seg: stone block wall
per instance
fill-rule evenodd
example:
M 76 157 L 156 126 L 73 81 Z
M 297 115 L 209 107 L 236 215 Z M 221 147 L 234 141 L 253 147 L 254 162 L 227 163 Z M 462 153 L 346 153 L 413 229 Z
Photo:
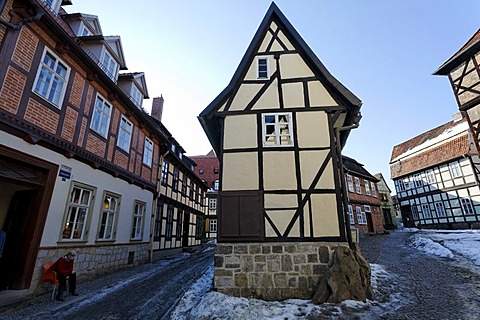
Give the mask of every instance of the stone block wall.
M 347 243 L 305 242 L 286 242 L 282 243 L 219 243 L 216 248 L 215 261 L 214 288 L 219 292 L 234 296 L 259 298 L 265 300 L 282 300 L 291 298 L 308 299 L 312 297 L 320 278 L 325 274 L 334 251 L 339 246 L 348 246 Z
M 77 279 L 80 281 L 93 278 L 99 275 L 114 272 L 131 265 L 140 265 L 149 262 L 149 243 L 139 243 L 137 244 L 117 245 L 97 246 L 75 247 L 40 248 L 37 258 L 35 270 L 32 279 L 32 284 L 30 287 L 31 292 L 41 293 L 49 289 L 50 285 L 39 285 L 43 275 L 43 265 L 49 262 L 53 262 L 64 255 L 70 250 L 75 250 L 77 254 L 75 258 L 74 269 L 77 274 Z

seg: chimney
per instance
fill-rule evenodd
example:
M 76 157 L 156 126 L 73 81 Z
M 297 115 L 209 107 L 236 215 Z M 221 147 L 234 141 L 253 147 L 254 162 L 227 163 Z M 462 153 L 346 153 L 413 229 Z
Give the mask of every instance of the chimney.
M 151 116 L 159 121 L 161 121 L 163 111 L 163 107 L 164 101 L 162 94 L 160 97 L 157 97 L 153 98 L 152 107 L 152 112 Z

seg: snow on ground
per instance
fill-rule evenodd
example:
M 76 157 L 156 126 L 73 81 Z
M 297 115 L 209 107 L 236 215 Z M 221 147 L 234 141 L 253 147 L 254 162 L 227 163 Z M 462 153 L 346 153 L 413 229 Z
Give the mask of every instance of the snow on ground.
M 211 291 L 213 280 L 213 266 L 200 278 L 182 298 L 171 316 L 173 320 L 185 320 L 196 319 L 200 320 L 215 319 L 227 320 L 232 319 L 254 320 L 313 319 L 341 319 L 348 318 L 348 315 L 362 319 L 366 319 L 386 311 L 394 311 L 407 302 L 408 298 L 397 292 L 398 284 L 402 281 L 400 276 L 388 273 L 381 265 L 371 264 L 372 272 L 371 282 L 375 297 L 375 301 L 360 302 L 356 301 L 345 301 L 340 304 L 331 304 L 313 305 L 310 300 L 288 299 L 290 300 L 269 302 L 261 300 L 234 297 Z M 451 258 L 460 255 L 472 263 L 480 266 L 480 230 L 451 231 L 443 230 L 421 230 L 414 228 L 406 228 L 401 231 L 415 233 L 406 242 L 411 246 L 436 256 Z

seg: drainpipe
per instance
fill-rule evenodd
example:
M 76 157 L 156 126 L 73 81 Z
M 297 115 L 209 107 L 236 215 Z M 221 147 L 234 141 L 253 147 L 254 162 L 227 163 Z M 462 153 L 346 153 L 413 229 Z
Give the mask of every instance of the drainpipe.
M 348 192 L 345 183 L 345 176 L 344 172 L 343 161 L 341 152 L 340 137 L 340 132 L 343 131 L 354 129 L 359 127 L 359 122 L 361 118 L 360 111 L 357 115 L 358 119 L 353 125 L 337 128 L 335 132 L 337 144 L 336 145 L 339 159 L 340 175 L 341 176 L 340 181 L 341 186 L 343 195 L 342 199 L 343 203 L 343 209 L 342 211 L 344 216 L 344 220 L 346 225 L 347 241 L 351 250 L 355 250 L 352 239 L 349 216 L 347 212 L 348 204 Z
M 29 3 L 34 7 L 35 11 L 35 15 L 31 17 L 23 19 L 20 21 L 14 24 L 5 20 L 2 18 L 0 18 L 0 24 L 2 24 L 9 28 L 16 30 L 20 30 L 22 26 L 28 23 L 31 23 L 39 20 L 45 13 L 42 9 L 42 7 L 34 0 L 29 0 Z M 0 6 L 1 10 L 0 12 L 3 11 L 6 3 L 6 0 L 2 0 L 0 2 Z

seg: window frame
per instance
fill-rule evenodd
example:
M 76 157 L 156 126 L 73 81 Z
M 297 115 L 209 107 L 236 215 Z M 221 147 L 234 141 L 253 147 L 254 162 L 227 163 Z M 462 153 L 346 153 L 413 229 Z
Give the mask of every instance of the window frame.
M 361 184 L 360 179 L 359 177 L 354 177 L 355 185 L 355 190 L 357 194 L 362 194 L 361 188 Z
M 423 218 L 426 219 L 431 219 L 432 217 L 432 215 L 429 204 L 427 203 L 428 204 L 423 204 L 421 205 L 422 209 Z
M 101 207 L 99 218 L 98 228 L 96 240 L 99 241 L 115 241 L 116 237 L 117 226 L 120 209 L 121 197 L 120 195 L 108 191 L 104 191 L 102 198 Z M 107 198 L 114 200 L 116 204 L 112 210 L 110 202 L 109 201 L 107 205 Z
M 215 191 L 218 191 L 219 189 L 220 182 L 219 179 L 217 179 L 214 181 L 213 188 Z
M 215 198 L 209 198 L 209 202 L 208 206 L 209 210 L 216 210 L 217 208 L 217 199 Z
M 353 210 L 353 209 L 352 205 L 348 205 L 348 213 L 349 215 L 350 225 L 354 225 L 355 223 L 354 215 Z
M 143 155 L 143 164 L 144 164 L 149 167 L 152 167 L 153 158 L 154 148 L 154 144 L 152 140 L 147 137 L 145 137 Z
M 134 202 L 132 222 L 131 236 L 131 240 L 142 240 L 143 237 L 144 225 L 146 210 L 146 203 L 138 200 L 135 200 Z M 139 208 L 143 208 L 143 210 L 138 210 Z
M 138 108 L 142 108 L 143 100 L 143 95 L 139 88 L 133 83 L 131 89 L 130 96 L 132 101 Z
M 371 192 L 373 197 L 377 197 L 377 195 L 376 186 L 374 182 L 371 182 Z
M 131 141 L 133 133 L 133 123 L 128 120 L 126 116 L 122 115 L 120 119 L 117 140 L 117 147 L 128 153 L 129 153 L 130 149 Z
M 202 216 L 198 215 L 196 215 L 195 235 L 195 240 L 201 240 L 203 231 L 203 220 Z
M 93 208 L 96 191 L 95 187 L 72 181 L 67 199 L 63 222 L 63 228 L 60 237 L 60 241 L 86 241 L 86 237 L 88 236 L 88 231 Z M 75 231 L 79 223 L 77 218 L 81 215 L 84 215 L 82 223 L 82 227 L 81 231 L 73 232 L 73 233 L 68 229 L 72 229 L 69 224 L 73 223 Z M 80 191 L 79 198 L 80 202 L 73 200 L 75 196 L 74 192 L 76 189 Z M 90 192 L 86 203 L 83 203 L 83 195 L 85 191 Z M 74 237 L 76 233 L 79 237 Z M 73 219 L 70 218 L 73 213 Z
M 161 185 L 167 185 L 168 180 L 169 166 L 169 162 L 167 159 L 163 159 L 162 165 L 161 180 Z
M 61 109 L 65 96 L 71 72 L 71 68 L 51 50 L 46 46 L 41 57 L 31 91 L 41 98 L 59 109 Z M 54 59 L 54 65 L 52 69 L 45 61 L 47 53 L 53 61 Z M 65 76 L 62 76 L 57 70 L 59 64 L 65 68 Z M 62 86 L 60 92 L 53 88 L 54 84 L 62 82 Z M 41 94 L 42 88 L 41 80 L 47 88 L 47 92 Z M 56 95 L 52 95 L 52 91 L 57 92 L 58 101 L 55 99 Z M 48 78 L 48 83 L 44 80 Z M 49 75 L 42 76 L 47 73 Z
M 464 215 L 471 215 L 475 214 L 475 210 L 471 201 L 469 198 L 460 198 L 460 200 L 462 208 Z
M 370 196 L 371 195 L 370 188 L 370 182 L 365 180 L 364 179 L 364 183 L 366 195 Z
M 436 183 L 436 178 L 435 173 L 433 169 L 431 169 L 427 171 L 426 174 L 427 183 L 429 184 Z
M 175 167 L 174 170 L 173 175 L 172 186 L 172 190 L 174 191 L 178 191 L 179 178 L 179 174 L 180 170 L 179 169 Z
M 367 223 L 366 215 L 364 211 L 362 211 L 360 206 L 356 206 L 357 223 L 360 225 L 366 225 Z
M 111 116 L 113 108 L 112 104 L 109 103 L 104 97 L 97 93 L 94 104 L 89 128 L 104 138 L 107 138 L 109 132 L 110 126 Z M 101 106 L 97 105 L 100 100 Z M 106 108 L 108 108 L 108 112 L 106 112 Z M 99 118 L 97 121 L 97 116 Z
M 166 224 L 165 235 L 165 239 L 166 241 L 170 241 L 172 240 L 173 222 L 174 207 L 172 206 L 168 206 L 167 209 Z
M 449 168 L 449 171 L 451 175 L 452 179 L 460 177 L 462 177 L 463 173 L 462 172 L 461 167 L 458 161 L 455 161 L 448 164 Z
M 217 233 L 217 225 L 218 227 L 217 219 L 210 219 L 210 229 L 209 227 L 210 233 Z
M 354 187 L 353 181 L 353 177 L 351 175 L 347 174 L 347 179 L 348 191 L 353 192 L 355 192 Z
M 183 225 L 184 211 L 180 209 L 177 209 L 177 213 L 176 228 L 176 232 L 175 237 L 177 241 L 180 240 L 181 240 L 182 236 Z
M 282 147 L 290 147 L 294 145 L 293 136 L 293 127 L 292 112 L 278 112 L 276 113 L 264 113 L 261 115 L 262 119 L 262 139 L 263 147 L 269 148 Z M 287 125 L 288 134 L 283 134 L 280 125 Z M 270 116 L 274 116 L 274 123 L 266 123 L 265 119 Z M 290 143 L 282 144 L 282 137 L 288 137 Z M 280 123 L 280 117 L 286 116 L 288 121 L 285 123 Z M 268 134 L 267 126 L 273 126 L 274 128 L 273 133 Z M 273 144 L 268 144 L 266 143 L 271 136 L 275 140 Z
M 104 46 L 104 48 L 101 61 L 102 68 L 106 75 L 113 80 L 116 80 L 118 75 L 119 63 L 114 59 L 112 54 L 110 54 L 106 46 Z
M 256 75 L 257 79 L 262 80 L 267 80 L 270 78 L 270 74 L 269 57 L 267 56 L 260 56 L 256 57 Z M 259 70 L 263 67 L 263 63 L 261 63 L 261 61 L 265 61 L 265 69 L 267 70 Z M 263 74 L 263 73 L 265 73 L 264 77 Z
M 434 203 L 436 211 L 437 218 L 445 218 L 447 216 L 446 213 L 445 208 L 443 204 L 444 203 L 439 201 Z

